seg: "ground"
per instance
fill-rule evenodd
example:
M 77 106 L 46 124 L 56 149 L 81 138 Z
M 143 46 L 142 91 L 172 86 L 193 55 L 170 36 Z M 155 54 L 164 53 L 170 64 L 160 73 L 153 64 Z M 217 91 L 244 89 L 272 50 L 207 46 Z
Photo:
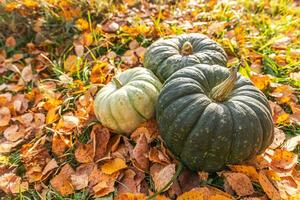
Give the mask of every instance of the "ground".
M 299 93 L 300 81 L 300 1 L 272 0 L 261 0 L 219 1 L 215 0 L 197 1 L 152 1 L 118 0 L 114 1 L 96 0 L 22 0 L 16 1 L 0 0 L 0 172 L 0 199 L 142 199 L 160 190 L 174 177 L 171 187 L 161 193 L 156 199 L 241 199 L 300 199 L 300 173 L 299 169 L 300 117 Z M 179 164 L 165 146 L 160 136 L 154 119 L 143 124 L 128 137 L 114 134 L 96 120 L 93 109 L 94 96 L 99 89 L 109 82 L 114 75 L 130 68 L 142 65 L 146 48 L 153 42 L 162 37 L 192 32 L 202 33 L 219 43 L 225 50 L 228 56 L 228 68 L 240 64 L 240 73 L 251 80 L 269 99 L 275 126 L 275 139 L 272 145 L 261 155 L 248 162 L 229 166 L 217 173 L 194 172 L 184 169 L 176 179 L 175 175 Z

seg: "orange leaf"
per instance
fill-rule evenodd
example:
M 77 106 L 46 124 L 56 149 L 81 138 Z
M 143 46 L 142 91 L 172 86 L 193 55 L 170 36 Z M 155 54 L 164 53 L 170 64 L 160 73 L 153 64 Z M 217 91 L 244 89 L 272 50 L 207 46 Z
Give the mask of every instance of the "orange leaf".
M 297 164 L 298 156 L 297 154 L 284 150 L 280 149 L 276 149 L 274 155 L 272 156 L 272 160 L 271 165 L 274 167 L 285 170 L 289 170 L 291 169 Z
M 57 112 L 57 108 L 52 108 L 47 112 L 46 119 L 46 123 L 49 124 L 55 122 L 57 119 L 58 121 L 59 115 L 55 112 Z
M 78 29 L 82 31 L 85 30 L 89 29 L 89 23 L 84 19 L 81 18 L 76 21 L 76 26 Z
M 52 151 L 55 155 L 59 156 L 63 155 L 63 154 L 67 148 L 68 148 L 70 144 L 69 140 L 66 140 L 63 136 L 55 135 L 54 135 L 52 139 Z
M 229 165 L 229 167 L 233 172 L 237 172 L 245 174 L 249 177 L 254 181 L 258 181 L 258 174 L 256 170 L 253 166 L 241 165 Z
M 52 178 L 50 182 L 53 188 L 59 192 L 60 194 L 65 195 L 71 194 L 74 192 L 74 188 L 71 182 L 71 175 L 75 173 L 71 166 L 68 164 L 67 164 L 63 166 L 59 174 Z
M 88 144 L 84 144 L 80 143 L 77 148 L 75 152 L 75 157 L 78 162 L 83 163 L 88 163 L 93 161 L 94 155 L 94 151 L 92 143 Z
M 14 37 L 10 36 L 11 37 L 6 38 L 5 45 L 8 47 L 14 47 L 16 45 L 16 41 Z
M 281 200 L 280 195 L 278 191 L 268 178 L 265 173 L 264 171 L 260 171 L 259 174 L 259 182 L 265 192 L 271 200 Z
M 271 80 L 269 76 L 265 75 L 257 74 L 256 75 L 252 75 L 250 78 L 253 83 L 258 89 L 263 90 L 269 85 L 270 81 Z
M 292 95 L 294 91 L 294 90 L 291 86 L 287 85 L 280 85 L 275 88 L 275 89 L 271 94 L 270 92 L 270 96 L 275 97 L 277 101 L 279 104 L 283 104 L 289 102 L 291 99 Z
M 80 68 L 80 62 L 78 57 L 74 55 L 69 55 L 65 61 L 64 62 L 64 69 L 65 71 L 73 73 L 79 70 Z
M 147 139 L 143 133 L 139 138 L 135 147 L 133 150 L 133 156 L 136 161 L 136 167 L 140 168 L 142 170 L 147 170 L 149 167 L 149 161 L 148 157 L 149 147 L 147 141 Z
M 9 109 L 6 107 L 1 107 L 0 110 L 0 127 L 3 126 L 5 126 L 9 124 L 11 118 L 11 114 Z
M 118 171 L 127 167 L 127 166 L 124 160 L 120 158 L 116 158 L 107 162 L 101 167 L 101 171 L 106 174 L 110 174 L 109 175 L 114 173 Z
M 144 194 L 139 193 L 135 194 L 129 193 L 124 193 L 119 195 L 114 199 L 117 200 L 144 200 L 146 199 L 146 195 Z
M 197 189 L 193 189 L 189 191 L 184 193 L 177 198 L 177 200 L 205 200 L 204 196 L 205 192 L 205 191 Z

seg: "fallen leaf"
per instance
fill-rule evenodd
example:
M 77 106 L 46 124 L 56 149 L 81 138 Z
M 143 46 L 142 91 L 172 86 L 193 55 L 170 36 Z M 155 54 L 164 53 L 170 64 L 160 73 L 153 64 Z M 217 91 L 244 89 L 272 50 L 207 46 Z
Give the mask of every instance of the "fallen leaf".
M 49 161 L 45 167 L 42 172 L 42 175 L 45 175 L 49 172 L 58 167 L 58 165 L 55 159 L 53 159 Z
M 14 194 L 22 192 L 27 191 L 29 186 L 28 182 L 22 182 L 20 177 L 15 174 L 10 172 L 11 173 L 7 173 L 0 176 L 0 189 L 4 191 L 7 194 L 13 193 Z
M 300 144 L 300 135 L 293 137 L 287 140 L 284 146 L 282 147 L 286 150 L 289 151 L 293 151 L 297 146 L 298 145 Z
M 25 84 L 29 82 L 33 79 L 33 74 L 31 66 L 28 66 L 24 68 L 21 73 L 22 79 L 19 80 L 25 81 L 24 85 Z
M 52 109 L 48 110 L 46 117 L 46 123 L 49 124 L 54 122 L 59 119 L 59 115 L 56 113 L 58 109 L 56 107 L 54 108 L 50 108 Z
M 269 104 L 271 108 L 273 119 L 273 120 L 276 124 L 280 124 L 283 123 L 288 120 L 289 116 L 289 114 L 284 111 L 279 105 L 271 101 L 269 101 Z
M 79 123 L 79 121 L 78 117 L 71 115 L 64 115 L 59 121 L 57 125 L 56 124 L 56 129 L 57 129 L 63 132 L 67 132 L 73 129 L 78 127 Z
M 71 176 L 71 180 L 72 184 L 75 188 L 76 190 L 80 190 L 87 187 L 88 185 L 88 174 L 72 174 Z
M 23 131 L 19 131 L 18 133 L 19 126 L 18 128 L 18 125 L 14 124 L 16 125 L 12 125 L 8 127 L 7 127 L 3 133 L 4 136 L 7 140 L 12 141 L 13 141 L 13 142 L 18 140 L 22 138 L 24 136 L 24 132 Z
M 16 45 L 16 41 L 14 37 L 13 36 L 9 36 L 11 37 L 6 38 L 5 43 L 6 47 L 14 47 Z
M 272 183 L 268 178 L 266 175 L 265 171 L 260 171 L 259 174 L 259 182 L 264 191 L 268 196 L 271 200 L 280 200 L 281 198 L 280 199 L 280 194 L 273 184 Z
M 176 165 L 174 164 L 169 164 L 161 169 L 160 171 L 152 173 L 151 175 L 155 186 L 155 190 L 158 191 L 162 190 L 173 177 L 175 173 L 175 169 Z M 168 188 L 167 188 L 163 191 L 166 191 Z
M 107 150 L 107 146 L 110 138 L 110 133 L 108 129 L 100 125 L 94 125 L 91 132 L 91 136 L 93 145 L 94 153 L 94 160 L 96 161 L 102 158 L 105 156 Z
M 291 38 L 287 36 L 285 37 L 284 37 L 277 39 L 273 41 L 272 47 L 276 49 L 287 49 L 288 46 L 291 42 Z
M 298 193 L 299 195 L 299 190 L 297 182 L 296 182 L 292 176 L 283 176 L 285 177 L 280 177 L 280 181 L 276 181 L 277 188 L 278 188 L 281 195 L 281 198 L 285 199 Z M 288 195 L 283 195 L 286 193 Z
M 101 168 L 101 171 L 104 173 L 109 175 L 114 173 L 118 171 L 127 167 L 127 166 L 124 160 L 120 158 L 116 158 L 112 160 L 110 160 L 104 164 Z
M 116 196 L 115 200 L 146 200 L 146 195 L 141 193 L 136 194 L 128 193 L 123 193 L 121 194 Z
M 137 40 L 133 40 L 129 43 L 128 47 L 129 45 L 129 49 L 133 50 L 138 48 L 139 46 L 139 42 L 138 44 Z
M 55 135 L 54 135 L 52 139 L 52 148 L 51 148 L 53 153 L 57 156 L 59 156 L 63 155 L 66 150 L 69 146 L 69 141 L 65 139 L 64 138 L 63 136 Z
M 71 182 L 71 175 L 73 175 L 75 173 L 71 166 L 69 164 L 65 164 L 60 171 L 59 174 L 50 180 L 50 183 L 54 189 L 60 193 L 62 195 L 66 195 L 74 193 L 74 187 Z
M 272 160 L 271 165 L 279 169 L 285 170 L 289 170 L 293 168 L 297 163 L 298 157 L 297 153 L 296 155 L 295 153 L 280 149 L 276 149 L 274 155 L 272 156 Z
M 226 178 L 225 179 L 234 192 L 239 196 L 246 196 L 250 195 L 254 193 L 254 189 L 250 180 L 248 176 L 242 173 L 237 173 L 227 172 L 222 175 Z
M 172 163 L 171 162 L 167 156 L 163 154 L 163 152 L 161 151 L 156 147 L 152 148 L 151 147 L 149 154 L 149 159 L 150 161 L 162 164 L 166 164 L 165 165 Z
M 281 104 L 286 103 L 290 101 L 293 93 L 294 91 L 294 90 L 291 86 L 287 85 L 280 85 L 278 86 L 274 89 L 272 93 L 269 94 L 270 96 L 275 97 L 278 103 Z
M 30 125 L 33 120 L 34 116 L 33 117 L 33 113 L 26 113 L 22 115 L 15 118 L 17 120 L 22 124 L 28 126 Z
M 74 55 L 69 55 L 65 61 L 64 62 L 64 69 L 65 71 L 73 73 L 79 70 L 80 68 L 80 61 L 78 57 Z
M 135 175 L 136 177 L 136 173 L 131 169 L 127 169 L 124 173 L 124 175 L 122 179 L 120 180 L 120 184 L 118 186 L 118 194 L 127 193 L 137 193 L 137 185 L 135 180 L 134 179 Z
M 83 31 L 89 29 L 89 25 L 88 21 L 84 20 L 86 19 L 80 18 L 76 21 L 76 26 L 79 30 Z
M 86 144 L 84 144 L 80 143 L 76 149 L 75 152 L 75 157 L 78 162 L 82 163 L 86 163 L 93 162 L 94 156 L 94 150 L 93 145 L 92 143 Z
M 282 145 L 285 139 L 285 133 L 280 129 L 276 127 L 274 129 L 274 139 L 272 143 L 269 147 L 269 148 L 274 149 L 278 148 L 281 144 Z
M 20 144 L 23 140 L 24 139 L 21 139 L 17 141 L 14 142 L 5 140 L 1 139 L 3 140 L 0 139 L 0 153 L 7 153 L 11 152 L 13 148 Z
M 119 175 L 119 173 L 117 172 L 113 174 L 109 175 L 104 174 L 100 172 L 96 172 L 98 178 L 96 180 L 96 185 L 92 188 L 94 193 L 94 197 L 101 197 L 106 195 L 114 191 L 114 184 L 116 179 Z M 91 177 L 90 175 L 89 179 L 89 181 Z M 93 173 L 92 171 L 92 173 L 91 176 Z
M 256 170 L 253 166 L 243 165 L 229 165 L 229 167 L 231 170 L 231 171 L 245 174 L 246 175 L 253 181 L 254 181 L 258 182 L 258 178 L 259 176 Z
M 183 193 L 184 192 L 191 190 L 193 188 L 199 187 L 200 185 L 200 176 L 195 172 L 185 169 L 185 171 L 184 169 L 180 175 L 177 180 L 178 180 L 180 187 Z M 204 172 L 202 172 L 203 178 L 207 175 L 207 177 L 208 179 L 208 173 Z M 205 175 L 203 174 L 207 174 Z
M 0 110 L 0 127 L 3 126 L 5 126 L 9 124 L 11 118 L 11 114 L 9 109 L 6 107 L 1 107 Z
M 195 188 L 191 190 L 180 195 L 177 199 L 178 200 L 205 200 L 205 191 L 201 190 L 197 189 L 199 188 Z
M 110 21 L 106 22 L 106 23 L 102 25 L 102 30 L 105 32 L 109 33 L 113 33 L 117 32 L 119 28 L 119 24 L 115 22 L 111 21 Z
M 136 162 L 137 167 L 144 171 L 148 170 L 149 166 L 149 161 L 148 157 L 149 147 L 147 141 L 147 140 L 144 134 L 142 134 L 139 138 L 136 145 L 133 150 L 133 156 Z
M 263 90 L 269 85 L 271 80 L 269 76 L 260 74 L 254 74 L 256 75 L 251 75 L 251 77 L 250 78 L 253 83 L 258 89 Z

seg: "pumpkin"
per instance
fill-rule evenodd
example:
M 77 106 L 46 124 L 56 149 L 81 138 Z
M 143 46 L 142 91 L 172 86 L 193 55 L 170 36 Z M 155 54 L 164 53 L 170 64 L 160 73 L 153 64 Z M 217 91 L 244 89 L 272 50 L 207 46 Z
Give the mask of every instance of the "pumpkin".
M 268 101 L 264 94 L 255 87 L 250 80 L 240 75 L 235 68 L 228 69 L 224 67 L 216 65 L 210 66 L 204 64 L 200 64 L 195 66 L 186 67 L 173 74 L 164 84 L 158 99 L 156 113 L 160 133 L 169 149 L 188 167 L 193 170 L 201 170 L 212 172 L 220 170 L 227 164 L 233 164 L 247 160 L 264 151 L 271 143 L 274 137 L 272 116 Z
M 201 34 L 195 33 L 185 34 L 165 39 L 161 39 L 155 42 L 149 46 L 145 54 L 144 59 L 144 67 L 151 69 L 157 76 L 161 81 L 165 81 L 168 77 L 176 71 L 187 66 L 191 66 L 197 64 L 216 64 L 226 66 L 227 61 L 227 57 L 225 52 L 221 46 L 206 36 Z
M 125 71 L 114 77 L 112 81 L 102 88 L 97 94 L 94 103 L 94 112 L 97 118 L 101 123 L 103 125 L 109 128 L 113 131 L 120 134 L 128 135 L 138 127 L 143 122 L 153 117 L 155 112 L 155 105 L 162 85 L 158 79 L 153 73 L 153 72 L 145 68 L 137 67 Z

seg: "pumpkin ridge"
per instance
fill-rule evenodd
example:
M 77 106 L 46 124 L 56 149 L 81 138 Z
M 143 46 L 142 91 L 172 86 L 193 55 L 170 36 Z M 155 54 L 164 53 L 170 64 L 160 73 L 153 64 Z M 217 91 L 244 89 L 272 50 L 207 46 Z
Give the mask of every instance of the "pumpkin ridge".
M 268 109 L 265 106 L 265 105 L 255 99 L 251 98 L 253 99 L 245 102 L 242 102 L 248 105 L 249 103 L 251 107 L 255 112 L 258 116 L 257 112 L 259 112 L 260 117 L 262 115 L 266 117 L 262 118 L 258 118 L 260 119 L 261 126 L 264 131 L 263 132 L 263 138 L 261 147 L 259 151 L 260 152 L 262 152 L 265 148 L 271 144 L 269 139 L 268 138 L 268 130 L 272 130 L 273 125 L 271 124 L 265 123 L 268 122 L 273 119 L 268 115 L 269 113 Z M 260 106 L 255 105 L 257 104 L 260 104 Z M 262 122 L 263 119 L 266 122 Z M 255 104 L 252 103 L 255 102 Z M 269 125 L 271 126 L 266 126 Z M 264 110 L 261 110 L 262 109 Z
M 201 102 L 205 102 L 204 95 L 202 99 L 197 99 L 197 97 L 194 99 L 188 102 L 184 102 L 186 106 L 181 109 L 177 112 L 180 113 L 173 118 L 168 120 L 172 122 L 171 123 L 168 127 L 166 133 L 174 133 L 172 134 L 166 134 L 166 136 L 169 136 L 173 138 L 178 138 L 173 136 L 179 133 L 175 131 L 172 129 L 176 129 L 176 124 L 178 124 L 178 119 L 182 117 L 182 115 L 185 115 L 187 111 L 191 112 L 190 109 L 188 109 L 190 105 L 196 104 L 196 105 L 200 103 Z M 180 150 L 178 150 L 178 156 L 181 153 L 183 145 L 181 144 L 176 143 L 176 147 L 171 147 L 173 148 L 172 149 L 176 148 L 180 148 Z M 194 118 L 197 119 L 200 117 L 204 110 L 203 108 L 202 110 L 200 110 L 195 114 Z M 189 134 L 188 133 L 190 132 L 186 131 L 187 134 L 183 137 L 185 138 L 180 138 L 180 141 L 177 142 L 184 141 L 185 141 Z M 193 124 L 189 129 L 190 130 L 192 130 L 196 124 L 198 120 L 195 120 Z M 165 136 L 166 140 L 170 140 L 170 138 L 166 137 Z M 182 127 L 182 124 L 179 125 Z
M 123 130 L 119 125 L 117 121 L 113 115 L 111 105 L 112 107 L 111 102 L 110 100 L 109 103 L 108 109 L 109 108 L 108 110 L 110 114 L 111 117 L 115 123 L 118 129 Z
M 131 83 L 138 81 L 138 82 L 142 81 L 147 83 L 153 85 L 158 92 L 160 91 L 158 87 L 156 87 L 158 86 L 147 80 L 141 79 L 139 80 L 132 80 Z M 131 86 L 133 85 L 129 84 Z M 136 86 L 132 86 L 134 87 L 136 87 Z
M 126 94 L 129 100 L 129 102 L 132 107 L 141 118 L 146 121 L 148 119 L 146 117 L 141 114 L 141 113 L 132 102 L 132 99 L 131 95 L 128 94 L 129 91 L 126 91 Z M 152 100 L 150 97 L 149 99 L 152 101 Z M 149 97 L 148 93 L 147 96 Z
M 252 147 L 252 151 L 248 157 L 245 157 L 245 160 L 247 160 L 251 158 L 256 155 L 259 151 L 260 147 L 262 143 L 263 137 L 262 129 L 260 124 L 260 120 L 258 120 L 257 116 L 253 109 L 248 106 L 242 102 L 238 100 L 237 99 L 238 104 L 244 109 L 246 113 L 248 113 L 247 117 L 250 119 L 251 114 L 250 116 L 249 110 L 253 112 L 251 113 L 255 115 L 255 117 L 252 116 L 253 119 L 249 120 L 249 121 L 257 120 L 256 121 L 258 122 L 254 123 L 258 125 L 254 127 L 253 126 L 252 133 L 253 131 L 252 142 L 249 142 L 254 145 Z M 260 138 L 258 142 L 255 140 L 258 138 Z M 260 129 L 258 128 L 259 126 L 260 128 Z M 246 110 L 247 108 L 248 110 Z

